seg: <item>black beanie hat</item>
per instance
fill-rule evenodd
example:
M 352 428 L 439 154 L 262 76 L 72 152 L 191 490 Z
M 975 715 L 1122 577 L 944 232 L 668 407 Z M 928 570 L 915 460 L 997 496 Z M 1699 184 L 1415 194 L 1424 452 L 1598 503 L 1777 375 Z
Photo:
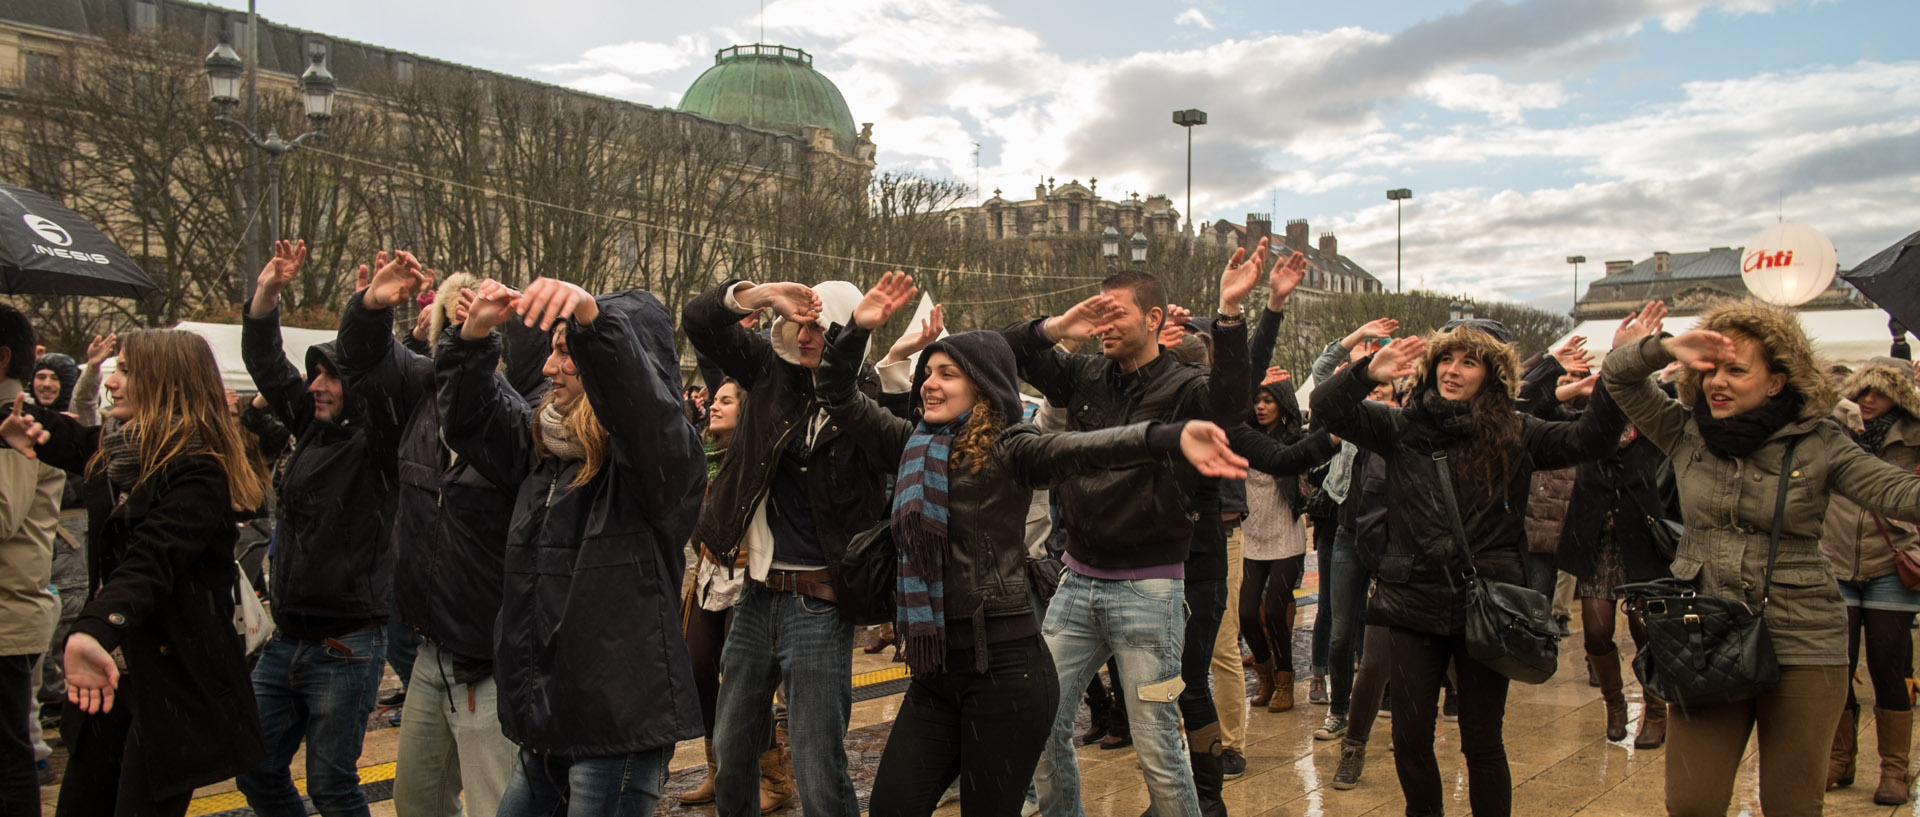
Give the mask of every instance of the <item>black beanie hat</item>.
M 990 403 L 1006 425 L 1021 423 L 1024 413 L 1017 388 L 1018 368 L 1012 349 L 1000 333 L 988 331 L 971 331 L 946 337 L 932 344 L 923 351 L 915 370 L 912 389 L 912 404 L 917 414 L 922 408 L 921 388 L 927 379 L 929 360 L 935 352 L 943 352 L 953 359 L 972 382 L 981 399 Z

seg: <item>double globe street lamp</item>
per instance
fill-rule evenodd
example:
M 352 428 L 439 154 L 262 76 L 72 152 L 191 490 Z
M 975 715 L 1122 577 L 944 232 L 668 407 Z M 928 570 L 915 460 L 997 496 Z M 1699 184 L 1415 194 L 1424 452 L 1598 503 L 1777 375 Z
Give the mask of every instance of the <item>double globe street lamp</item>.
M 337 85 L 333 76 L 324 65 L 325 54 L 317 48 L 310 53 L 310 65 L 298 80 L 310 129 L 289 141 L 278 135 L 277 126 L 270 126 L 264 139 L 245 124 L 229 115 L 231 108 L 240 101 L 239 92 L 246 64 L 233 48 L 229 37 L 223 33 L 220 41 L 203 62 L 211 100 L 216 106 L 215 119 L 239 130 L 249 144 L 266 154 L 269 173 L 269 244 L 279 240 L 281 159 L 311 139 L 324 138 L 326 124 L 332 115 L 333 98 Z
M 1121 237 L 1116 228 L 1109 226 L 1102 232 L 1100 241 L 1102 255 L 1110 272 L 1116 271 L 1120 251 Z M 1136 268 L 1144 266 L 1150 241 L 1142 232 L 1137 231 L 1128 241 L 1130 248 L 1132 265 Z

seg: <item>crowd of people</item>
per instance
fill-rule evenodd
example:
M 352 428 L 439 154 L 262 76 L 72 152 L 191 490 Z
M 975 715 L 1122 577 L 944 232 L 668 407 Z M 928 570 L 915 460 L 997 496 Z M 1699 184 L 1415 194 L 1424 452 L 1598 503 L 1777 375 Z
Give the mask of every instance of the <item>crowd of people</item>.
M 1761 807 L 1770 815 L 1820 814 L 1826 790 L 1856 782 L 1861 714 L 1853 671 L 1866 652 L 1879 760 L 1875 803 L 1910 801 L 1912 626 L 1920 601 L 1920 388 L 1904 342 L 1857 372 L 1831 372 L 1790 312 L 1749 302 L 1719 304 L 1675 337 L 1657 301 L 1622 321 L 1603 360 L 1573 342 L 1524 359 L 1505 325 L 1471 318 L 1416 336 L 1387 316 L 1356 328 L 1317 358 L 1306 412 L 1290 372 L 1268 366 L 1308 260 L 1260 241 L 1224 268 L 1212 317 L 1173 306 L 1152 274 L 1122 271 L 1064 314 L 949 335 L 939 308 L 873 360 L 872 336 L 918 295 L 904 272 L 857 285 L 728 280 L 696 296 L 675 317 L 647 292 L 592 293 L 551 278 L 524 286 L 434 271 L 405 251 L 363 265 L 334 339 L 287 360 L 277 301 L 308 259 L 304 242 L 278 244 L 242 319 L 250 395 L 226 391 L 209 344 L 189 331 L 145 329 L 95 339 L 82 361 L 38 350 L 28 316 L 0 306 L 0 439 L 0 707 L 0 817 L 37 813 L 47 765 L 39 710 L 55 709 L 68 758 L 57 811 L 62 817 L 182 817 L 195 789 L 230 778 L 262 817 L 305 817 L 292 760 L 304 745 L 307 800 L 328 817 L 369 814 L 356 769 L 389 665 L 404 685 L 393 799 L 400 817 L 651 814 L 678 743 L 703 739 L 707 770 L 681 801 L 744 817 L 796 803 L 810 817 L 859 817 L 846 754 L 857 628 L 881 624 L 912 676 L 876 772 L 868 813 L 926 816 L 956 792 L 966 817 L 1083 814 L 1077 746 L 1133 747 L 1156 816 L 1226 815 L 1222 783 L 1246 772 L 1247 713 L 1328 705 L 1315 739 L 1338 743 L 1334 790 L 1360 783 L 1375 719 L 1391 711 L 1393 766 L 1409 815 L 1441 815 L 1448 797 L 1434 749 L 1437 722 L 1457 719 L 1472 813 L 1510 815 L 1513 786 L 1503 734 L 1511 678 L 1471 624 L 1489 584 L 1554 598 L 1562 638 L 1576 598 L 1590 679 L 1604 701 L 1606 740 L 1665 747 L 1668 814 L 1724 815 L 1746 745 L 1758 733 Z M 1615 624 L 1622 616 L 1641 659 L 1658 647 L 1635 593 L 1664 578 L 1760 610 L 1779 678 L 1722 701 L 1667 704 L 1647 689 L 1634 727 Z M 1295 597 L 1311 548 L 1322 572 L 1310 655 L 1295 656 Z M 701 389 L 684 385 L 675 331 L 696 353 Z M 1083 697 L 1094 726 L 1075 735 Z

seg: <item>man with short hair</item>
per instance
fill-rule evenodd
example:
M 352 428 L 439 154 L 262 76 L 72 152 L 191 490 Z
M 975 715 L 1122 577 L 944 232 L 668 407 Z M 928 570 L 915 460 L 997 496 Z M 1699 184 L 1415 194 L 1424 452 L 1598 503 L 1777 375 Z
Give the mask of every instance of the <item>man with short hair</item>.
M 1180 735 L 1181 649 L 1186 633 L 1184 570 L 1195 532 L 1197 472 L 1183 463 L 1162 461 L 1075 478 L 1056 487 L 1068 540 L 1065 573 L 1042 628 L 1056 665 L 1062 697 L 1035 780 L 1043 813 L 1051 817 L 1074 817 L 1083 813 L 1071 735 L 1081 689 L 1110 655 L 1118 659 L 1136 751 L 1156 813 L 1161 817 L 1191 817 L 1202 813 L 1195 782 L 1195 764 L 1212 779 L 1209 812 L 1225 813 L 1217 800 L 1221 748 L 1215 721 L 1187 724 L 1196 745 L 1190 760 Z M 1018 359 L 1023 379 L 1068 413 L 1068 431 L 1088 431 L 1142 421 L 1210 420 L 1228 426 L 1239 423 L 1251 405 L 1251 378 L 1242 303 L 1261 277 L 1270 242 L 1262 239 L 1251 259 L 1243 247 L 1222 274 L 1218 318 L 1214 326 L 1215 365 L 1212 372 L 1165 357 L 1158 340 L 1167 312 L 1167 297 L 1158 280 L 1146 272 L 1124 271 L 1102 281 L 1102 292 L 1059 316 L 1021 322 L 1003 330 Z M 1070 356 L 1053 348 L 1061 339 L 1098 337 L 1101 356 Z

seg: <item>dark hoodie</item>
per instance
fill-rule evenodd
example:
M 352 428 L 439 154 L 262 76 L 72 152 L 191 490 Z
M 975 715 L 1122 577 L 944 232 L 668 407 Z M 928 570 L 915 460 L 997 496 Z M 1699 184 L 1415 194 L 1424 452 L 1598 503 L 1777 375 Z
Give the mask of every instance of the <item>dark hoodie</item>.
M 285 358 L 277 309 L 265 318 L 243 318 L 242 351 L 249 373 L 274 414 L 297 440 L 285 463 L 278 505 L 269 585 L 274 619 L 279 630 L 294 638 L 318 640 L 383 623 L 389 614 L 388 587 L 392 566 L 391 533 L 396 496 L 399 407 L 387 399 L 371 400 L 360 390 L 345 387 L 340 415 L 328 422 L 316 418 L 308 384 L 324 367 L 337 374 L 344 372 L 336 342 L 316 345 L 306 353 L 307 378 Z
M 74 389 L 81 372 L 80 368 L 73 358 L 61 353 L 50 353 L 40 356 L 35 364 L 34 371 L 49 370 L 56 372 L 61 384 L 61 390 L 56 400 L 49 408 L 63 412 L 69 409 Z M 32 385 L 29 381 L 27 388 L 31 390 Z

